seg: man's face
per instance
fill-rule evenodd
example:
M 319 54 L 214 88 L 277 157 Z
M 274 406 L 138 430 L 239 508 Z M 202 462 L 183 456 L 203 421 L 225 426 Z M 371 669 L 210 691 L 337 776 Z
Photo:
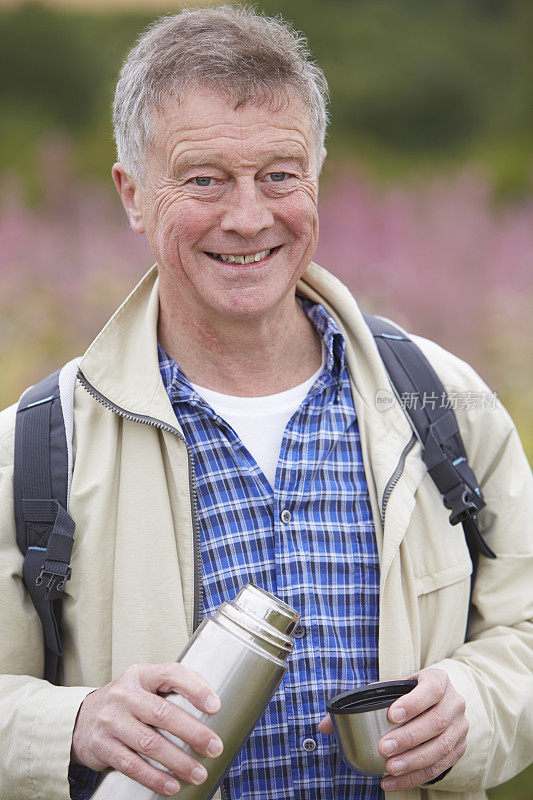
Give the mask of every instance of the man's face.
M 131 225 L 139 232 L 145 232 L 160 269 L 161 298 L 197 316 L 226 319 L 261 317 L 291 301 L 294 286 L 313 257 L 318 239 L 317 191 L 318 187 L 316 156 L 308 114 L 297 95 L 289 94 L 280 108 L 267 103 L 249 104 L 236 110 L 230 99 L 208 88 L 188 93 L 180 102 L 170 101 L 156 119 L 154 144 L 147 156 L 147 174 L 144 187 L 135 193 L 138 220 Z

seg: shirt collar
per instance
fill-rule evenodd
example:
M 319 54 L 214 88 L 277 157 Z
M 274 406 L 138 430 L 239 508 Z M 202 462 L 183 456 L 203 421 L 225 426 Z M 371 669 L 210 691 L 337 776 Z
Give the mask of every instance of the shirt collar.
M 324 370 L 321 377 L 336 384 L 340 384 L 345 362 L 345 340 L 336 322 L 321 304 L 312 301 L 306 298 L 297 297 L 304 311 L 320 336 L 326 356 Z
M 297 298 L 307 316 L 320 336 L 325 354 L 325 363 L 324 368 L 317 382 L 313 388 L 312 394 L 329 385 L 335 385 L 338 393 L 345 362 L 345 340 L 336 322 L 328 313 L 322 305 L 305 298 L 298 296 Z M 172 403 L 181 402 L 191 402 L 196 405 L 204 403 L 194 390 L 189 381 L 178 365 L 163 349 L 158 343 L 158 355 L 160 372 L 165 389 Z

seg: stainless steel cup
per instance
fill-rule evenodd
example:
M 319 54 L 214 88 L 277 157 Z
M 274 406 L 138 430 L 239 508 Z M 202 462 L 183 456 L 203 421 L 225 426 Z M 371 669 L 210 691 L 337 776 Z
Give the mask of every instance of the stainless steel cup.
M 289 606 L 265 591 L 248 583 L 231 603 L 224 602 L 212 617 L 205 618 L 177 660 L 208 682 L 221 699 L 221 710 L 212 716 L 199 711 L 180 694 L 168 694 L 167 699 L 207 725 L 220 737 L 224 745 L 223 753 L 215 759 L 199 756 L 191 747 L 162 729 L 160 733 L 203 764 L 208 773 L 207 781 L 198 786 L 182 782 L 178 800 L 209 800 L 214 794 L 230 765 L 260 718 L 287 670 L 286 659 L 292 649 L 293 643 L 290 635 L 298 623 L 300 615 Z M 110 770 L 104 777 L 92 796 L 92 800 L 155 800 L 163 797 L 146 788 L 119 772 Z
M 368 684 L 360 688 L 343 692 L 329 700 L 326 706 L 333 725 L 336 741 L 343 760 L 351 768 L 364 775 L 386 775 L 386 759 L 379 754 L 377 744 L 384 734 L 400 726 L 389 721 L 387 715 L 389 706 L 400 697 L 413 689 L 417 684 L 417 680 L 399 680 L 395 681 Z

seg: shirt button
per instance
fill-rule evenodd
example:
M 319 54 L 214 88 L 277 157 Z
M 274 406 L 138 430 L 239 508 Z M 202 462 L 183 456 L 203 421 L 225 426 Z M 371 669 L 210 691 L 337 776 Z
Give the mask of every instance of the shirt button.
M 299 639 L 303 638 L 306 634 L 306 631 L 304 626 L 300 625 L 299 624 L 295 630 L 294 629 L 293 634 L 292 634 L 294 638 Z
M 317 746 L 317 744 L 315 740 L 311 738 L 307 738 L 302 743 L 303 747 L 306 751 L 310 752 L 315 750 Z
M 291 517 L 291 513 L 288 509 L 284 509 L 281 513 L 280 517 L 282 522 L 286 524 L 290 521 Z

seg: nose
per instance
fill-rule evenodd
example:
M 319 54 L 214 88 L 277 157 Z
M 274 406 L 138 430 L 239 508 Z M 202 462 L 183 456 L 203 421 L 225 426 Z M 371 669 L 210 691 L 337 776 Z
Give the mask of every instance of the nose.
M 220 223 L 222 230 L 227 232 L 233 231 L 244 237 L 249 238 L 253 237 L 262 231 L 272 226 L 274 222 L 273 214 L 268 207 L 266 198 L 262 197 L 255 184 L 255 179 L 249 180 L 237 180 L 229 196 L 226 200 L 226 205 Z

